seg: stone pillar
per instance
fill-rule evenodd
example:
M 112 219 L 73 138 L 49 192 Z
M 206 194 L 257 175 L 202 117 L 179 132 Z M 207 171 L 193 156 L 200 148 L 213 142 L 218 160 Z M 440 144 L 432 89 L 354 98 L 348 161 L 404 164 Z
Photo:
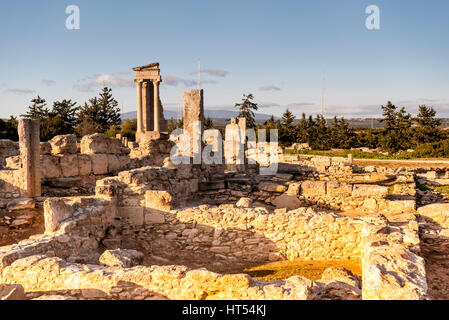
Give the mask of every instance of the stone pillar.
M 41 196 L 41 183 L 40 160 L 40 120 L 24 119 L 19 119 L 18 127 L 19 141 L 21 160 L 20 176 L 21 176 L 23 182 L 21 188 L 23 191 L 25 196 L 30 197 L 37 197 Z
M 159 132 L 160 131 L 159 126 L 159 86 L 160 80 L 155 80 L 154 82 L 153 80 L 154 92 L 154 130 L 155 132 Z
M 137 131 L 138 133 L 142 133 L 143 131 L 143 125 L 142 98 L 142 81 L 140 80 L 136 80 L 135 82 L 137 86 Z
M 204 128 L 204 117 L 203 94 L 203 89 L 196 89 L 198 90 L 193 90 L 183 93 L 184 117 L 183 121 L 184 131 L 189 134 L 190 138 L 190 148 L 195 160 L 198 162 L 200 158 L 200 154 L 202 145 L 202 140 Z
M 193 136 L 193 125 L 195 121 L 199 121 L 201 125 L 200 130 L 202 135 L 203 131 L 204 117 L 203 94 L 203 89 L 193 90 L 183 93 L 184 117 L 183 122 L 184 130 L 189 133 L 192 138 Z
M 149 113 L 148 112 L 148 87 L 148 83 L 147 81 L 143 81 L 142 86 L 142 117 L 143 121 L 142 122 L 142 128 L 143 132 L 144 132 L 148 131 L 149 127 L 148 120 Z

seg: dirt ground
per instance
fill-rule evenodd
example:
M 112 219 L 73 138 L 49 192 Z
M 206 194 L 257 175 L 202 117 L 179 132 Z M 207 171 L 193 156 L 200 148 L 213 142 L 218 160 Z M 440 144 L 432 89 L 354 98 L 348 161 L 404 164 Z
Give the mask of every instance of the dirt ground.
M 311 280 L 319 280 L 321 277 L 325 269 L 332 267 L 339 267 L 344 268 L 361 277 L 362 273 L 360 259 L 354 259 L 348 260 L 321 261 L 304 261 L 300 260 L 290 261 L 284 261 L 274 262 L 246 269 L 242 270 L 242 272 L 246 273 L 258 280 L 283 280 L 296 275 L 303 276 Z
M 28 239 L 32 235 L 44 233 L 44 220 L 43 209 L 28 209 L 15 212 L 8 212 L 4 210 L 0 210 L 0 247 L 17 243 L 22 240 Z

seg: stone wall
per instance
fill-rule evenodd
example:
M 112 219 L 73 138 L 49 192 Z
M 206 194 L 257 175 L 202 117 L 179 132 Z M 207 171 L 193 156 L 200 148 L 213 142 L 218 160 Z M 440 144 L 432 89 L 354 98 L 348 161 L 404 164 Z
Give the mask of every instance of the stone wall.
M 191 251 L 193 255 L 211 255 L 218 259 L 225 259 L 229 261 L 240 261 L 263 262 L 268 261 L 301 259 L 308 260 L 328 260 L 352 258 L 360 257 L 361 230 L 363 226 L 363 221 L 340 216 L 330 213 L 316 212 L 302 208 L 293 211 L 281 210 L 271 213 L 264 208 L 237 208 L 231 205 L 224 205 L 217 207 L 202 206 L 189 209 L 166 211 L 158 210 L 159 219 L 154 219 L 145 225 L 147 231 L 148 241 L 168 242 L 187 252 Z
M 75 197 L 71 198 L 51 198 L 46 200 L 44 204 L 44 210 L 46 234 L 33 236 L 28 239 L 10 246 L 0 247 L 0 270 L 9 265 L 15 260 L 33 255 L 40 254 L 51 256 L 56 256 L 73 262 L 92 263 L 96 263 L 100 255 L 97 249 L 101 241 L 107 236 L 108 230 L 113 229 L 117 212 L 114 202 L 103 199 L 91 197 Z
M 293 174 L 279 174 L 274 177 L 263 179 L 257 177 L 249 178 L 231 178 L 209 183 L 209 189 L 204 188 L 200 195 L 209 203 L 235 202 L 241 197 L 248 197 L 255 201 L 262 202 L 276 207 L 293 209 L 304 206 L 315 205 L 335 210 L 357 210 L 367 212 L 398 213 L 415 212 L 415 183 L 401 183 L 390 186 L 384 186 L 372 184 L 346 183 L 335 180 L 331 181 L 309 180 L 301 181 L 293 180 Z
M 8 157 L 15 156 L 20 154 L 18 142 L 13 141 L 5 139 L 0 139 L 0 169 L 5 167 L 6 165 L 6 160 Z

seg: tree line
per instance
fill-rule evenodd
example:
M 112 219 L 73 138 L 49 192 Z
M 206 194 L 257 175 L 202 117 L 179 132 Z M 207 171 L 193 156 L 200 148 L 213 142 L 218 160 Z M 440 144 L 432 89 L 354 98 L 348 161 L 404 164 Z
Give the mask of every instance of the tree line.
M 288 108 L 279 120 L 272 115 L 265 123 L 257 123 L 254 112 L 258 110 L 258 106 L 252 94 L 244 94 L 241 102 L 234 105 L 239 112 L 238 117 L 245 117 L 248 128 L 279 129 L 279 143 L 283 146 L 288 147 L 295 143 L 308 143 L 313 150 L 326 150 L 334 148 L 347 149 L 362 147 L 374 148 L 381 148 L 390 153 L 416 148 L 427 144 L 426 150 L 441 149 L 449 155 L 449 151 L 446 147 L 449 143 L 443 143 L 448 137 L 444 130 L 440 129 L 441 119 L 436 118 L 436 111 L 431 107 L 424 105 L 419 106 L 419 112 L 415 118 L 403 108 L 398 108 L 389 101 L 381 107 L 383 128 L 379 129 L 362 128 L 357 130 L 351 127 L 344 117 L 334 117 L 330 122 L 319 114 L 314 117 L 303 113 L 299 120 Z M 119 133 L 133 141 L 137 127 L 137 119 L 127 119 L 122 122 L 120 109 L 117 102 L 112 95 L 112 90 L 105 86 L 97 96 L 80 105 L 70 99 L 55 101 L 49 108 L 45 99 L 38 96 L 31 100 L 28 110 L 22 117 L 40 120 L 41 130 L 41 141 L 46 141 L 57 135 L 68 134 L 75 134 L 79 136 L 98 132 L 113 136 Z M 6 139 L 17 140 L 17 119 L 13 117 L 5 121 L 0 119 L 0 138 Z M 183 119 L 178 120 L 170 119 L 168 123 L 169 131 L 183 127 Z M 205 118 L 204 129 L 214 128 L 212 118 Z M 437 146 L 432 146 L 431 143 L 441 143 Z
M 381 148 L 390 153 L 395 153 L 402 150 L 412 149 L 425 144 L 435 143 L 448 138 L 447 134 L 439 128 L 443 120 L 436 118 L 436 111 L 431 107 L 424 105 L 419 106 L 419 110 L 416 118 L 406 111 L 404 107 L 400 108 L 388 101 L 386 105 L 381 105 L 382 115 L 381 121 L 385 126 L 381 129 L 374 129 L 362 128 L 357 130 L 351 127 L 344 117 L 334 117 L 331 121 L 327 121 L 320 113 L 314 118 L 303 113 L 301 119 L 297 119 L 288 108 L 280 119 L 275 119 L 274 114 L 260 126 L 256 123 L 254 111 L 258 110 L 257 104 L 252 101 L 253 94 L 244 95 L 241 103 L 234 105 L 240 110 L 239 117 L 246 117 L 248 127 L 268 129 L 278 129 L 278 135 L 279 142 L 283 147 L 288 147 L 295 143 L 308 143 L 313 150 L 326 150 L 334 148 L 345 149 L 364 147 L 373 148 Z

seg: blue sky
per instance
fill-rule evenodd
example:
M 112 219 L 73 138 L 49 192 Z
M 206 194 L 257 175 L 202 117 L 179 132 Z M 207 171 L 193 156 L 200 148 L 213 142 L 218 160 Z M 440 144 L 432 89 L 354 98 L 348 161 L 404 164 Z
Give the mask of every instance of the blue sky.
M 182 92 L 195 88 L 197 76 L 194 72 L 201 59 L 205 107 L 209 109 L 229 109 L 241 99 L 243 93 L 253 93 L 262 113 L 281 115 L 287 107 L 296 115 L 320 113 L 323 72 L 326 76 L 326 106 L 328 116 L 362 117 L 380 115 L 380 105 L 390 100 L 414 113 L 420 103 L 434 106 L 440 116 L 449 117 L 449 18 L 449 0 L 370 1 L 352 0 L 279 1 L 253 0 L 205 0 L 175 1 L 129 0 L 125 1 L 87 0 L 69 1 L 55 0 L 23 1 L 1 0 L 0 5 L 0 118 L 25 112 L 30 100 L 38 94 L 50 102 L 68 97 L 80 103 L 97 94 L 103 82 L 111 87 L 124 112 L 134 111 L 136 107 L 136 90 L 133 85 L 132 67 L 159 61 L 164 82 L 160 93 L 165 108 L 177 110 Z M 376 4 L 380 9 L 380 30 L 368 30 L 365 26 L 365 7 Z M 66 30 L 66 7 L 73 4 L 80 7 L 80 30 Z

